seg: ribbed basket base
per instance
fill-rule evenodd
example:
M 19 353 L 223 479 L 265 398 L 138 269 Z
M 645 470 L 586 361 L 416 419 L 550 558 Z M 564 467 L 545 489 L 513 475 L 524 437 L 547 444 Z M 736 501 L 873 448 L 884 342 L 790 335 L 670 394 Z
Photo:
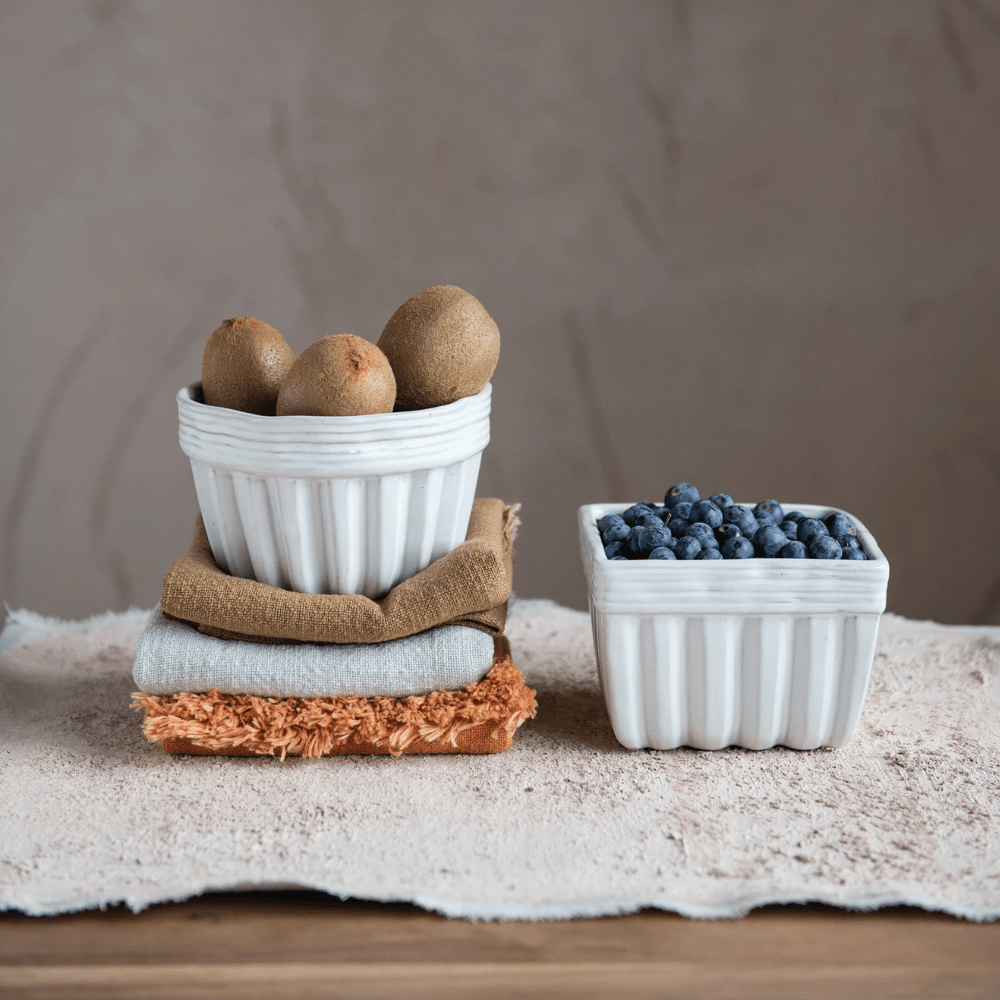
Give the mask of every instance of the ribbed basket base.
M 263 477 L 216 468 L 191 459 L 197 496 L 216 563 L 229 574 L 304 593 L 361 594 L 375 599 L 445 555 L 464 540 L 475 494 L 482 453 L 447 467 L 370 478 L 310 479 Z
M 734 745 L 755 750 L 780 745 L 802 750 L 846 745 L 855 735 L 866 693 L 878 634 L 879 614 L 655 615 L 603 614 L 590 608 L 601 686 L 616 737 L 625 747 L 667 749 L 685 746 L 715 750 Z

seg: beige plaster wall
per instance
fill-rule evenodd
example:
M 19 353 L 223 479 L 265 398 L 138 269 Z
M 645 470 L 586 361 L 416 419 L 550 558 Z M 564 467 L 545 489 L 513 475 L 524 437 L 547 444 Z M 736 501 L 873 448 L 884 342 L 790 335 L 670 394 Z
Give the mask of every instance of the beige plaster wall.
M 996 0 L 765 0 L 456 2 L 436 0 L 22 3 L 0 5 L 0 595 L 8 604 L 69 617 L 155 601 L 164 568 L 187 546 L 196 508 L 189 470 L 176 442 L 175 389 L 198 378 L 202 343 L 223 317 L 248 312 L 277 326 L 297 351 L 326 333 L 353 332 L 375 341 L 392 310 L 422 286 L 449 281 L 473 291 L 496 317 L 504 339 L 480 492 L 524 503 L 516 591 L 584 607 L 574 513 L 581 502 L 654 498 L 679 479 L 746 498 L 828 503 L 857 512 L 875 532 L 891 561 L 890 609 L 945 621 L 1000 621 L 1000 535 L 990 520 L 1000 501 L 1000 5 Z

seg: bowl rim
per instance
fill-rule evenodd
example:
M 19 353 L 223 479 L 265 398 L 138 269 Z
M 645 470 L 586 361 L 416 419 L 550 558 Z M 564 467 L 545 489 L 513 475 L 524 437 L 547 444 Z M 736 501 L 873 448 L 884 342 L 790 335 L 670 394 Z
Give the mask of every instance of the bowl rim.
M 863 523 L 847 511 L 842 511 L 853 519 L 869 558 L 863 561 L 760 558 L 737 560 L 608 560 L 595 523 L 605 513 L 624 511 L 630 504 L 590 504 L 579 508 L 579 545 L 592 610 L 609 614 L 686 614 L 700 616 L 710 614 L 880 614 L 885 610 L 890 564 Z M 841 509 L 828 505 L 782 504 L 808 515 L 830 513 Z
M 250 426 L 262 421 L 273 427 L 273 421 L 280 420 L 286 426 L 293 426 L 297 421 L 300 425 L 345 430 L 356 429 L 367 423 L 374 427 L 391 421 L 393 426 L 404 426 L 406 422 L 414 423 L 441 418 L 450 419 L 453 415 L 458 416 L 463 408 L 470 408 L 490 400 L 492 392 L 492 381 L 488 382 L 478 393 L 435 407 L 410 410 L 395 410 L 385 413 L 333 416 L 296 414 L 286 415 L 263 415 L 221 406 L 209 406 L 204 401 L 201 379 L 180 388 L 176 394 L 177 403 L 187 408 L 202 406 L 218 419 L 244 422 Z
M 824 563 L 856 567 L 848 572 L 858 572 L 875 565 L 888 570 L 888 561 L 871 532 L 858 517 L 845 510 L 831 505 L 779 502 L 783 509 L 801 512 L 813 517 L 822 512 L 823 517 L 838 511 L 850 517 L 858 531 L 859 540 L 868 556 L 866 560 L 768 559 L 759 557 L 736 560 L 629 560 L 622 562 L 607 559 L 596 524 L 598 519 L 608 513 L 621 513 L 635 503 L 597 503 L 582 505 L 579 509 L 579 525 L 581 538 L 589 548 L 594 568 L 598 572 L 627 572 L 627 568 L 639 564 L 649 567 L 729 567 L 726 571 L 747 572 L 746 567 L 754 567 L 755 572 L 759 572 L 762 566 L 775 563 L 780 564 L 782 571 L 801 572 L 801 567 L 814 567 Z M 753 510 L 755 504 L 743 504 Z

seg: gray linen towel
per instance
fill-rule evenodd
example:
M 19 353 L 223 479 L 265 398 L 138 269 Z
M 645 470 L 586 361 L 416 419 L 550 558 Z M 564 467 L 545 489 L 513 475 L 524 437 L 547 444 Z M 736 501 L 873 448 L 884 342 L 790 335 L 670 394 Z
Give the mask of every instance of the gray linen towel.
M 216 688 L 224 693 L 282 697 L 331 697 L 344 695 L 401 697 L 424 694 L 437 689 L 453 690 L 479 681 L 491 668 L 494 652 L 494 638 L 481 630 L 463 626 L 442 626 L 416 635 L 375 644 L 298 644 L 278 645 L 220 639 L 200 633 L 195 627 L 166 617 L 157 606 L 138 642 L 133 676 L 139 691 L 161 695 L 183 692 L 205 692 Z

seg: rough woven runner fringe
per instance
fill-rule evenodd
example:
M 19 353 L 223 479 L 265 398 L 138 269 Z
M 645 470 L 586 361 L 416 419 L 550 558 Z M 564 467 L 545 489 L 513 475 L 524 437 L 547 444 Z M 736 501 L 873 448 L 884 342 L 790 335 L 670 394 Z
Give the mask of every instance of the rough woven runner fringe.
M 841 750 L 626 751 L 614 741 L 597 684 L 589 617 L 545 602 L 514 602 L 507 626 L 515 660 L 538 695 L 538 714 L 519 729 L 512 749 L 495 755 L 236 757 L 171 755 L 148 743 L 130 703 L 131 662 L 144 615 L 66 625 L 15 612 L 1 639 L 0 697 L 0 906 L 43 915 L 124 901 L 135 909 L 213 889 L 294 885 L 371 900 L 409 901 L 449 915 L 481 919 L 538 919 L 623 913 L 648 905 L 699 917 L 735 917 L 765 903 L 813 900 L 865 909 L 904 902 L 984 921 L 1000 917 L 1000 630 L 971 631 L 884 617 L 870 690 L 857 739 Z

